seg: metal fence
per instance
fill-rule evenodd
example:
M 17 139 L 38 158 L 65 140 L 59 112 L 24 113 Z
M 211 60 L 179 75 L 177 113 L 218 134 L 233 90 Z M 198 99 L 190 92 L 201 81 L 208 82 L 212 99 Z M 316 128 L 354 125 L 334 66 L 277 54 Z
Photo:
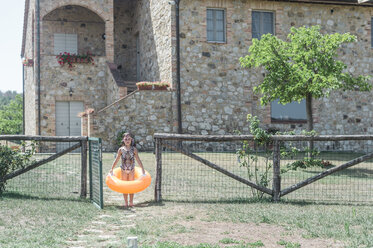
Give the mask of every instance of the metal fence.
M 270 143 L 264 146 L 254 142 L 254 136 L 195 136 L 187 135 L 155 134 L 156 146 L 157 168 L 155 195 L 156 202 L 162 200 L 181 201 L 248 201 L 260 198 L 270 198 L 276 201 L 280 199 L 295 201 L 330 202 L 337 203 L 373 203 L 373 136 L 272 136 Z M 307 149 L 307 145 L 312 139 L 315 149 L 311 155 Z
M 89 170 L 90 192 L 90 199 L 98 208 L 102 209 L 104 204 L 103 201 L 103 186 L 102 163 L 102 144 L 100 138 L 89 138 Z

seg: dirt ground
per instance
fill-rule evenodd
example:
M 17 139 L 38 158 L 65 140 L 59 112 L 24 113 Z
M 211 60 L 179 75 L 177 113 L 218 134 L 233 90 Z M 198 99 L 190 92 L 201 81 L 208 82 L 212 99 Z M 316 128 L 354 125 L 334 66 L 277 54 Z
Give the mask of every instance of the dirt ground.
M 73 248 L 94 247 L 126 247 L 126 237 L 131 236 L 128 231 L 138 229 L 142 232 L 147 232 L 147 235 L 139 235 L 139 248 L 144 241 L 148 245 L 154 244 L 158 242 L 175 242 L 181 245 L 197 245 L 203 243 L 218 245 L 221 247 L 230 247 L 241 244 L 255 244 L 255 242 L 260 242 L 265 246 L 241 246 L 245 247 L 315 247 L 319 248 L 330 247 L 344 247 L 344 243 L 331 240 L 318 238 L 314 239 L 303 238 L 302 231 L 287 230 L 285 227 L 262 223 L 258 224 L 254 223 L 243 223 L 221 222 L 209 221 L 207 218 L 207 212 L 191 204 L 179 203 L 166 203 L 159 205 L 152 203 L 152 189 L 135 196 L 135 207 L 131 209 L 125 209 L 122 195 L 109 190 L 105 185 L 105 209 L 97 218 L 93 220 L 91 225 L 77 234 L 76 237 L 68 241 L 69 247 Z M 294 246 L 285 246 L 285 244 L 279 244 L 280 240 Z M 148 222 L 149 228 L 147 229 L 146 222 Z M 229 241 L 224 243 L 223 240 Z M 158 235 L 156 230 L 159 230 Z
M 264 247 L 285 247 L 277 243 L 281 240 L 295 244 L 298 243 L 302 247 L 344 247 L 343 243 L 320 239 L 303 239 L 301 233 L 288 232 L 284 228 L 267 224 L 249 224 L 218 222 L 207 223 L 202 221 L 193 221 L 186 223 L 178 223 L 187 227 L 193 227 L 195 231 L 191 236 L 191 233 L 185 234 L 173 235 L 166 238 L 166 240 L 171 240 L 181 244 L 190 245 L 195 245 L 201 243 L 208 243 L 215 244 L 219 241 L 227 238 L 238 241 L 243 241 L 246 243 L 254 243 L 260 240 L 264 245 Z M 221 247 L 228 247 L 231 245 L 226 245 L 220 244 Z

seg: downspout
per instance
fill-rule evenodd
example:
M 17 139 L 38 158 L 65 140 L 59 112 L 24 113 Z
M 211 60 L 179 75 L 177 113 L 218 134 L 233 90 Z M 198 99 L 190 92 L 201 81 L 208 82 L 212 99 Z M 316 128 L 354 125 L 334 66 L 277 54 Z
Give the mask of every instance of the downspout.
M 179 5 L 181 0 L 176 0 L 176 49 L 177 71 L 177 108 L 178 128 L 178 133 L 181 134 L 182 132 L 182 124 L 181 101 L 181 97 L 180 72 L 180 31 L 179 12 Z
M 22 134 L 25 135 L 25 69 L 23 63 L 22 65 L 22 83 L 23 81 L 22 90 L 23 106 L 23 125 Z
M 37 77 L 38 97 L 38 135 L 41 135 L 41 102 L 40 77 L 40 0 L 36 0 L 36 17 L 37 29 L 36 42 L 36 46 L 37 68 L 36 77 Z

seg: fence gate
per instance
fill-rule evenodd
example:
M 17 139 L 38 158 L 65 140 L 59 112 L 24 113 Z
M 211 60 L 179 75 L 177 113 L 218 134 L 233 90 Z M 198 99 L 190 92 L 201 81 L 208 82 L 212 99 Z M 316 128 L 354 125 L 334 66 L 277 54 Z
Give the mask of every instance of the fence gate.
M 101 138 L 93 138 L 89 137 L 89 165 L 90 187 L 90 198 L 94 205 L 101 209 L 103 208 L 103 188 L 102 165 L 102 153 Z

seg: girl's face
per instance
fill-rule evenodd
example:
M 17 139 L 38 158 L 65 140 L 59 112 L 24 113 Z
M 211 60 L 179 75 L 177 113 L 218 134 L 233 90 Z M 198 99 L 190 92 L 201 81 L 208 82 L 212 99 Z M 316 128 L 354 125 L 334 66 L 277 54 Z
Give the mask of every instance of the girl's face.
M 131 145 L 132 139 L 129 135 L 125 135 L 127 136 L 124 136 L 123 140 L 125 145 L 127 146 Z

